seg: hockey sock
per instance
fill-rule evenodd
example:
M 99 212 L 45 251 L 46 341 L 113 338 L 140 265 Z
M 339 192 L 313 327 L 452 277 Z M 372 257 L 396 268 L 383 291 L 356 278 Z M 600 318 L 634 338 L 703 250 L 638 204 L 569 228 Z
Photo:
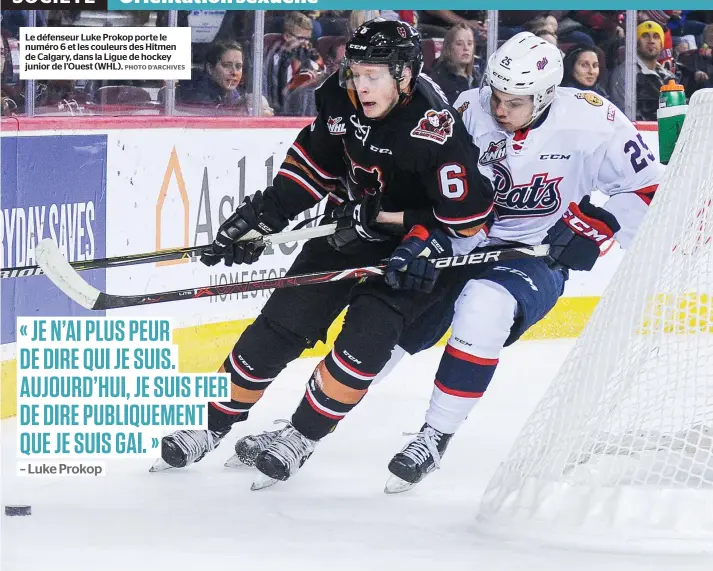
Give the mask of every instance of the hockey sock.
M 209 408 L 209 427 L 224 427 L 246 419 L 251 408 L 258 401 L 274 379 L 284 368 L 286 364 L 298 357 L 306 346 L 306 341 L 261 314 L 243 333 L 224 362 L 222 369 L 231 376 L 231 401 L 213 402 Z
M 314 372 L 307 385 L 306 391 L 292 418 L 292 423 L 295 429 L 311 440 L 318 441 L 335 429 L 338 423 L 357 403 L 345 404 L 326 395 L 322 389 L 321 375 L 318 367 Z
M 447 345 L 436 375 L 435 384 L 425 421 L 435 429 L 448 434 L 455 433 L 482 396 L 493 376 L 499 360 L 478 357 Z

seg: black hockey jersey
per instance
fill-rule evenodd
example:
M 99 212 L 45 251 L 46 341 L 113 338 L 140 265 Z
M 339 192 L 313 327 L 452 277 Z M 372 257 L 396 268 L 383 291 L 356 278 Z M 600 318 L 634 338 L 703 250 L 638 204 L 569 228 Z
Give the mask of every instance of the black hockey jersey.
M 346 200 L 358 200 L 366 194 L 383 193 L 381 209 L 391 212 L 432 210 L 434 217 L 446 227 L 456 231 L 471 228 L 485 222 L 492 209 L 493 192 L 490 181 L 478 171 L 479 151 L 468 134 L 459 115 L 438 92 L 436 87 L 425 75 L 418 78 L 413 94 L 405 103 L 400 104 L 382 120 L 371 120 L 364 115 L 355 93 L 340 86 L 337 72 L 327 79 L 316 92 L 318 115 L 311 125 L 302 130 L 289 150 L 278 172 L 269 195 L 283 216 L 290 219 L 326 197 L 336 205 Z

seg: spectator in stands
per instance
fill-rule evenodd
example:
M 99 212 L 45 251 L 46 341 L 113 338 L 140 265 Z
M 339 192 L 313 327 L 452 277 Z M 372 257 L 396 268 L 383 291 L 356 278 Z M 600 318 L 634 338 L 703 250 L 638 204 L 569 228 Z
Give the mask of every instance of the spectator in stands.
M 359 27 L 366 21 L 366 11 L 362 10 L 353 10 L 350 14 L 348 20 L 346 37 L 351 38 Z M 379 17 L 381 14 L 377 11 L 375 17 Z
M 636 120 L 656 121 L 660 87 L 675 77 L 658 62 L 663 46 L 664 31 L 658 23 L 651 21 L 646 21 L 637 26 L 637 70 L 636 79 L 637 109 Z M 624 78 L 626 73 L 625 63 L 621 63 L 612 73 L 610 82 L 611 100 L 623 111 L 625 104 Z
M 330 46 L 325 59 L 326 75 L 331 75 L 340 69 L 342 60 L 344 59 L 347 40 L 347 38 L 343 36 L 338 38 L 338 40 Z
M 664 33 L 661 53 L 658 60 L 661 65 L 673 74 L 676 74 L 675 64 L 673 50 L 673 39 L 672 34 L 668 26 L 669 16 L 665 11 L 659 10 L 645 10 L 637 12 L 638 24 L 647 21 L 652 21 L 660 25 Z
M 704 22 L 688 18 L 690 10 L 666 10 L 665 12 L 670 18 L 667 23 L 668 26 L 673 36 L 676 37 L 691 35 L 698 37 L 702 34 L 706 26 Z
M 702 37 L 704 44 L 700 49 L 696 49 L 692 39 L 686 42 L 682 41 L 676 46 L 677 62 L 677 68 L 680 73 L 680 82 L 684 87 L 688 98 L 698 89 L 713 87 L 713 55 L 710 46 L 713 42 L 713 24 L 705 27 Z
M 321 56 L 311 43 L 312 31 L 312 21 L 306 16 L 298 12 L 291 12 L 284 19 L 283 38 L 272 47 L 266 58 L 265 82 L 264 87 L 270 103 L 277 115 L 316 115 L 316 107 L 314 103 L 314 91 L 325 73 L 325 66 Z
M 542 28 L 532 32 L 535 36 L 539 37 L 553 44 L 554 45 L 558 45 L 558 39 L 557 35 L 546 28 Z
M 203 71 L 196 79 L 188 83 L 179 82 L 176 92 L 176 98 L 178 102 L 208 105 L 222 108 L 236 114 L 250 114 L 251 98 L 241 86 L 242 81 L 244 60 L 242 46 L 236 42 L 226 41 L 218 41 L 213 43 L 207 52 Z M 266 100 L 263 100 L 263 114 L 269 116 L 273 114 Z
M 4 115 L 15 115 L 23 112 L 24 106 L 24 82 L 20 82 L 18 74 L 14 73 L 11 49 L 8 38 L 9 34 L 3 29 L 0 56 L 2 64 L 2 69 L 0 75 L 0 114 Z
M 419 13 L 419 30 L 424 37 L 437 38 L 444 37 L 447 32 L 453 25 L 463 23 L 473 29 L 476 41 L 483 41 L 487 39 L 487 24 L 483 11 L 476 10 L 466 11 L 440 10 L 426 10 Z
M 561 85 L 564 87 L 571 87 L 583 90 L 588 90 L 596 92 L 604 97 L 609 96 L 599 83 L 600 70 L 598 54 L 593 47 L 581 44 L 573 47 L 568 51 L 563 61 L 564 69 L 564 76 Z
M 558 29 L 558 22 L 552 13 L 542 13 L 534 17 L 525 23 L 524 30 L 533 33 L 540 30 L 546 30 L 552 34 L 556 34 Z
M 461 93 L 479 84 L 474 65 L 475 57 L 475 38 L 472 28 L 464 23 L 459 23 L 450 28 L 446 34 L 440 56 L 429 76 L 442 88 L 450 104 L 453 104 Z

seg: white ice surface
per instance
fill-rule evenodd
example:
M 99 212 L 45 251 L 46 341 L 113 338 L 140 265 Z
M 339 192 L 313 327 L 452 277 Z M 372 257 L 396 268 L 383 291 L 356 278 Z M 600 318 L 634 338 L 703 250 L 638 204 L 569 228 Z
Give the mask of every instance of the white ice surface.
M 523 342 L 505 351 L 492 386 L 449 447 L 441 468 L 412 491 L 392 497 L 382 493 L 389 459 L 405 442 L 402 431 L 417 431 L 422 423 L 441 349 L 433 349 L 403 362 L 322 443 L 294 479 L 259 492 L 250 492 L 251 472 L 223 468 L 237 437 L 248 432 L 271 428 L 272 419 L 288 418 L 302 395 L 305 382 L 317 360 L 301 360 L 286 369 L 245 423 L 237 425 L 220 447 L 201 462 L 185 470 L 148 474 L 151 461 L 109 461 L 105 478 L 37 478 L 16 476 L 15 418 L 2 422 L 2 504 L 28 503 L 33 507 L 31 517 L 0 517 L 1 571 L 49 571 L 206 570 L 386 570 L 391 571 L 448 570 L 503 571 L 508 570 L 713 571 L 713 557 L 656 556 L 555 550 L 533 544 L 503 543 L 478 535 L 474 523 L 480 495 L 531 410 L 544 391 L 571 345 L 569 341 Z

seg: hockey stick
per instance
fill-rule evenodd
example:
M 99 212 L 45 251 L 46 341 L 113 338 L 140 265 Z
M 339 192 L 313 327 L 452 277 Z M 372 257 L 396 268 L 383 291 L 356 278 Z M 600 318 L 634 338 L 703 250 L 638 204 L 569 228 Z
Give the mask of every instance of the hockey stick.
M 155 252 L 134 254 L 76 262 L 71 262 L 70 266 L 76 271 L 81 271 L 121 267 L 140 264 L 200 257 L 212 245 L 203 245 L 193 247 L 169 249 Z M 305 240 L 332 234 L 337 224 L 328 224 L 311 228 L 288 231 L 264 237 L 252 238 L 246 240 L 262 240 L 267 244 L 275 245 L 292 241 Z M 39 265 L 4 268 L 0 269 L 0 278 L 14 278 L 43 275 L 45 273 Z
M 89 284 L 70 266 L 52 240 L 40 242 L 36 250 L 37 261 L 56 286 L 72 299 L 89 310 L 102 310 L 208 297 L 268 289 L 294 287 L 384 275 L 386 264 L 333 271 L 329 271 L 229 284 L 214 285 L 196 288 L 190 288 L 144 295 L 117 295 L 104 293 Z M 466 266 L 532 257 L 543 257 L 548 254 L 549 245 L 514 247 L 479 251 L 472 254 L 434 259 L 434 264 L 440 269 L 453 267 Z

